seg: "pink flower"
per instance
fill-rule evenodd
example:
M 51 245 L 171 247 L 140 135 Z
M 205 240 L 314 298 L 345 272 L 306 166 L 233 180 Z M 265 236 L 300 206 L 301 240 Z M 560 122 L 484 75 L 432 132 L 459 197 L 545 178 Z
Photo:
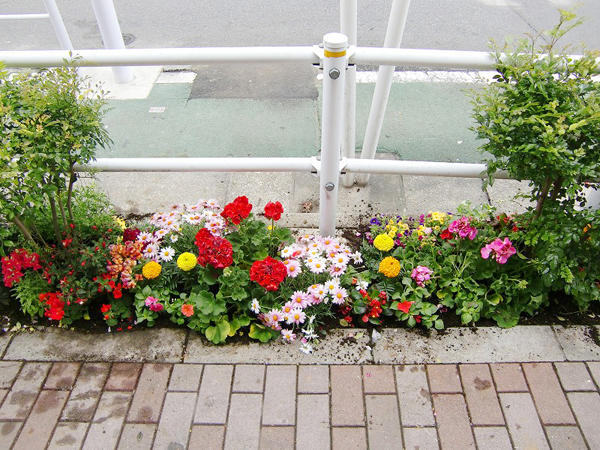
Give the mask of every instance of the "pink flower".
M 505 264 L 508 258 L 516 253 L 516 250 L 512 244 L 512 243 L 507 237 L 503 240 L 496 238 L 492 243 L 488 244 L 481 249 L 481 254 L 482 258 L 487 259 L 491 256 L 494 259 L 501 264 Z
M 411 272 L 411 277 L 416 281 L 417 285 L 422 287 L 426 284 L 424 283 L 429 280 L 431 275 L 433 271 L 429 268 L 425 266 L 418 266 Z
M 470 224 L 470 219 L 466 217 L 462 217 L 461 219 L 453 221 L 448 228 L 448 231 L 451 233 L 457 234 L 463 239 L 467 237 L 472 240 L 476 237 L 478 230 Z

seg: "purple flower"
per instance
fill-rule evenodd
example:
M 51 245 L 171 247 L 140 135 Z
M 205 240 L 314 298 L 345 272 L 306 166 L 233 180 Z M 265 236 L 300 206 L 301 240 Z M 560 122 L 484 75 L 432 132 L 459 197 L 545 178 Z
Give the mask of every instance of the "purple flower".
M 510 256 L 516 253 L 516 250 L 508 238 L 501 240 L 500 238 L 496 238 L 492 243 L 488 244 L 481 249 L 481 254 L 482 258 L 487 259 L 491 256 L 494 259 L 501 264 L 505 264 Z
M 449 231 L 454 234 L 458 234 L 463 239 L 467 237 L 471 240 L 475 238 L 478 232 L 477 229 L 470 224 L 470 218 L 463 217 L 458 220 L 453 221 L 448 228 Z
M 373 225 L 381 226 L 381 223 L 377 217 L 375 217 L 370 220 L 370 224 Z
M 411 276 L 416 282 L 418 286 L 422 287 L 426 284 L 424 283 L 429 280 L 431 275 L 433 272 L 431 269 L 425 266 L 418 266 L 412 271 Z

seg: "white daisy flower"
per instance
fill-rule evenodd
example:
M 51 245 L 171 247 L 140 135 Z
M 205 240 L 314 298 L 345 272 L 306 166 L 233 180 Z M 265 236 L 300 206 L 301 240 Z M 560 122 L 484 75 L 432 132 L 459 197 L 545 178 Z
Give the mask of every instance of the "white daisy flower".
M 163 261 L 167 262 L 172 260 L 175 254 L 174 248 L 170 247 L 166 247 L 159 251 L 159 258 Z
M 296 335 L 292 332 L 292 330 L 283 329 L 282 331 L 281 329 L 281 336 L 283 341 L 287 343 L 291 343 L 292 342 L 296 339 Z
M 257 299 L 255 297 L 252 301 L 251 309 L 255 314 L 259 314 L 260 312 L 260 305 Z

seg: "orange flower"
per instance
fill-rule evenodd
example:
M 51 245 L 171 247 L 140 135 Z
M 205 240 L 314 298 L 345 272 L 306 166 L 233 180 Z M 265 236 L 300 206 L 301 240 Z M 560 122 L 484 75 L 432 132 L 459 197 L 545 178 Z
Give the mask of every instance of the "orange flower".
M 182 304 L 181 310 L 182 314 L 188 317 L 192 316 L 194 314 L 194 310 L 193 305 L 188 304 L 184 304 L 183 306 Z

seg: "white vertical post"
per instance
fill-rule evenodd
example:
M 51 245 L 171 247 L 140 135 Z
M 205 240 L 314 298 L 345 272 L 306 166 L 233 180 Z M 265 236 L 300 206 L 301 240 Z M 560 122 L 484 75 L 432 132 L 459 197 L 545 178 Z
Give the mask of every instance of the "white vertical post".
M 348 40 L 346 36 L 340 33 L 328 33 L 324 38 L 323 87 L 322 125 L 321 152 L 320 189 L 320 235 L 325 236 L 333 236 L 335 232 L 340 173 L 340 152 L 342 129 L 345 73 L 347 64 L 346 48 Z
M 361 155 L 361 159 L 373 159 L 375 156 L 391 87 L 392 80 L 395 69 L 395 66 L 380 66 L 370 112 Z M 403 35 L 410 4 L 410 0 L 393 0 L 389 21 L 384 44 L 384 48 L 399 48 Z M 371 174 L 359 174 L 356 178 L 356 183 L 362 185 L 367 185 Z
M 113 1 L 114 0 L 92 0 L 92 4 L 102 38 L 106 49 L 125 49 L 125 46 Z M 112 68 L 115 81 L 120 84 L 128 83 L 133 80 L 133 73 L 131 67 L 120 66 Z
M 356 67 L 353 65 L 348 67 L 346 74 L 344 100 L 345 98 L 344 111 L 342 146 L 342 156 L 349 158 L 354 158 L 356 145 L 355 133 L 356 113 Z M 348 37 L 348 45 L 357 45 L 357 0 L 341 0 L 340 7 L 340 32 Z M 346 187 L 351 187 L 354 183 L 354 174 L 349 173 L 341 176 L 342 184 Z
M 60 13 L 55 1 L 56 0 L 44 0 L 44 3 L 58 39 L 62 49 L 65 50 L 72 50 L 74 49 Z

